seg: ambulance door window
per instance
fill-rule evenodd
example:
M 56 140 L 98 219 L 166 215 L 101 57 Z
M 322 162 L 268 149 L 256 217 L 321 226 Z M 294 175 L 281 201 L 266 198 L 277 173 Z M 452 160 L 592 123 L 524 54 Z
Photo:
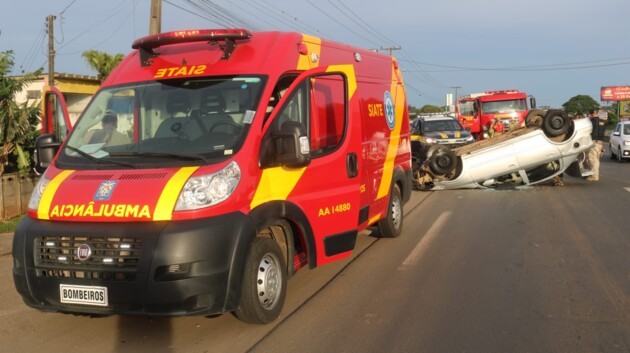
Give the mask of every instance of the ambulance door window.
M 64 141 L 67 135 L 68 131 L 68 127 L 65 120 L 66 120 L 63 113 L 63 108 L 59 99 L 55 96 L 51 95 L 51 97 L 54 97 L 54 132 L 58 139 L 58 141 Z
M 320 76 L 311 79 L 311 97 L 310 106 L 311 110 L 310 121 L 308 126 L 311 151 L 313 157 L 325 154 L 337 148 L 340 144 L 343 137 L 346 124 L 346 115 L 345 82 L 342 75 L 335 74 L 331 75 Z
M 296 79 L 297 75 L 288 75 L 279 79 L 276 85 L 268 103 L 266 110 L 266 120 L 270 115 L 275 108 L 279 101 L 286 92 L 291 83 Z
M 279 131 L 283 123 L 287 121 L 299 122 L 306 128 L 310 146 L 311 156 L 316 157 L 324 155 L 334 150 L 341 144 L 346 124 L 346 85 L 343 76 L 338 74 L 328 74 L 309 78 L 304 81 L 294 89 L 276 117 L 273 123 L 272 131 Z M 281 147 L 277 146 L 275 150 L 279 151 Z
M 301 122 L 304 126 L 308 127 L 308 121 L 306 107 L 307 93 L 307 88 L 305 83 L 303 83 L 293 91 L 292 95 L 282 108 L 281 112 L 278 115 L 274 123 L 278 132 L 283 122 L 288 121 Z

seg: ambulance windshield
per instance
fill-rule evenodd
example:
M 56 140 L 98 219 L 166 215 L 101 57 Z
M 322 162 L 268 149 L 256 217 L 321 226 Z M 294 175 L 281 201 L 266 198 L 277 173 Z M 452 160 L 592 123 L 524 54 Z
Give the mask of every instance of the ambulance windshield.
M 59 158 L 60 163 L 76 163 L 86 168 L 102 168 L 104 163 L 132 165 L 140 168 L 150 164 L 171 164 L 183 161 L 208 162 L 234 154 L 241 146 L 253 120 L 265 79 L 259 76 L 231 76 L 227 77 L 211 77 L 151 82 L 105 88 L 98 92 L 75 126 Z

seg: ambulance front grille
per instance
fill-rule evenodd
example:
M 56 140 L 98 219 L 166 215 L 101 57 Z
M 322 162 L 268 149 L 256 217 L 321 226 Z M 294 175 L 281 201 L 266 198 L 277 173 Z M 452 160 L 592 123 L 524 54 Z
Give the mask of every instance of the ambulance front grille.
M 55 236 L 42 236 L 35 239 L 35 264 L 38 275 L 43 277 L 66 278 L 93 280 L 104 280 L 131 281 L 135 279 L 135 274 L 142 254 L 143 244 L 142 239 L 136 238 L 104 237 Z M 84 260 L 79 259 L 80 252 Z

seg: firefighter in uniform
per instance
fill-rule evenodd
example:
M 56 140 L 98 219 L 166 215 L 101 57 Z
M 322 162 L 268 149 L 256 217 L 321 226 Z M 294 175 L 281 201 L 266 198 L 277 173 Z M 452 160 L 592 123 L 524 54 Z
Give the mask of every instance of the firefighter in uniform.
M 490 126 L 489 132 L 489 136 L 492 137 L 496 135 L 502 134 L 504 131 L 505 127 L 501 120 L 497 118 L 495 118 L 492 122 Z

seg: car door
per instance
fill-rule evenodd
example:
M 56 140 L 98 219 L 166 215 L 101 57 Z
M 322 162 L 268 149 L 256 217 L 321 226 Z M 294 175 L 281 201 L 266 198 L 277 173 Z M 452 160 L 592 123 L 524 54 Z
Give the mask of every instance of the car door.
M 286 201 L 298 207 L 306 216 L 311 226 L 319 265 L 348 256 L 354 247 L 357 233 L 360 204 L 359 186 L 361 179 L 361 171 L 359 167 L 360 145 L 360 122 L 349 119 L 348 97 L 350 96 L 349 87 L 356 87 L 356 83 L 349 83 L 349 75 L 335 70 L 344 69 L 337 66 L 334 71 L 321 67 L 302 74 L 291 86 L 283 99 L 279 103 L 278 112 L 270 123 L 269 132 L 280 131 L 283 124 L 289 122 L 304 126 L 307 130 L 311 160 L 307 166 L 299 168 L 290 168 L 285 166 L 264 168 L 263 180 L 267 179 L 266 174 L 273 175 L 273 183 L 266 184 L 266 192 L 271 195 L 275 195 L 274 188 L 288 188 L 287 184 L 291 182 L 291 187 L 286 197 Z
M 54 134 L 57 141 L 62 142 L 72 128 L 72 124 L 68 112 L 64 96 L 56 87 L 48 87 L 44 89 L 42 100 L 42 125 L 41 134 Z
M 616 154 L 618 150 L 620 145 L 620 141 L 622 140 L 621 131 L 622 125 L 621 123 L 617 123 L 610 137 L 610 145 L 611 153 Z

